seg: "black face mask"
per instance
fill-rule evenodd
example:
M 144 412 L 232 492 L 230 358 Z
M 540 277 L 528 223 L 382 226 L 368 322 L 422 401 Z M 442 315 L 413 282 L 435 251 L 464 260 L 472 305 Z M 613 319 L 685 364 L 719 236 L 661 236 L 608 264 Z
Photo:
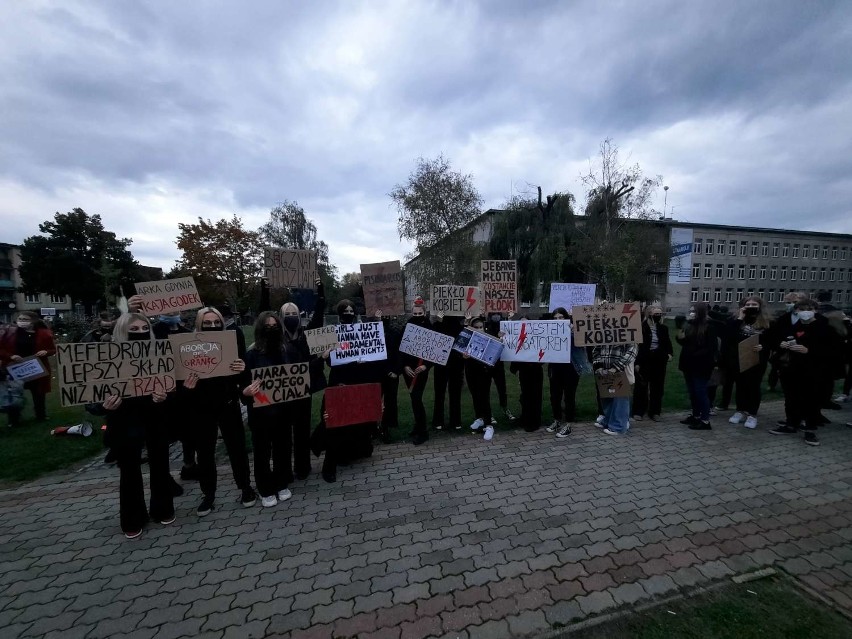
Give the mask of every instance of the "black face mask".
M 205 332 L 216 331 L 223 331 L 225 327 L 221 326 L 214 326 L 208 327 L 202 326 L 201 330 Z
M 753 320 L 756 319 L 759 313 L 759 308 L 749 307 L 744 307 L 744 314 L 745 318 Z
M 657 324 L 660 324 L 662 321 L 662 316 L 660 315 L 653 315 L 652 318 L 653 322 Z
M 141 332 L 128 332 L 128 341 L 146 340 L 150 340 L 150 331 L 145 331 Z
M 355 315 L 353 314 L 341 314 L 339 317 L 341 323 L 344 324 L 353 324 L 355 321 Z
M 498 323 L 502 320 L 502 316 L 499 314 L 492 314 L 490 317 L 490 321 L 493 323 Z
M 425 326 L 427 323 L 427 319 L 425 315 L 421 316 L 412 316 L 409 321 L 409 322 L 418 326 Z
M 288 331 L 293 332 L 300 326 L 300 318 L 296 316 L 285 316 L 283 319 L 284 326 Z

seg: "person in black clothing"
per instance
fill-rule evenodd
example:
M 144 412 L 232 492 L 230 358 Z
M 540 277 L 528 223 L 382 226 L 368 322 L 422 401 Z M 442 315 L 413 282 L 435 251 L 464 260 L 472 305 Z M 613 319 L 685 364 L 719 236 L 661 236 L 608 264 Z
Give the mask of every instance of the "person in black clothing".
M 451 350 L 446 366 L 434 365 L 434 396 L 432 426 L 437 430 L 442 430 L 447 422 L 451 429 L 457 430 L 461 429 L 461 400 L 464 371 L 464 361 L 459 351 Z M 432 324 L 433 330 L 452 337 L 457 338 L 463 327 L 462 319 L 458 317 L 445 316 L 442 312 L 437 314 L 437 321 Z M 449 422 L 445 421 L 445 400 L 449 393 Z
M 646 412 L 650 420 L 657 422 L 661 413 L 667 365 L 673 356 L 673 348 L 668 329 L 663 322 L 663 311 L 659 305 L 649 305 L 646 310 L 646 319 L 642 326 L 643 339 L 640 345 L 634 368 L 636 379 L 633 398 L 633 421 L 641 421 Z
M 245 363 L 242 358 L 230 363 L 230 370 L 235 374 L 228 376 L 200 379 L 193 372 L 184 383 L 185 397 L 191 408 L 193 417 L 193 437 L 198 457 L 199 482 L 203 498 L 197 510 L 198 516 L 206 516 L 214 509 L 217 478 L 215 452 L 217 439 L 220 431 L 226 447 L 236 485 L 241 491 L 240 501 L 244 507 L 252 507 L 256 502 L 256 494 L 250 483 L 248 458 L 245 443 L 245 434 L 239 409 L 240 385 L 240 375 L 245 369 Z M 225 318 L 215 309 L 207 307 L 198 311 L 195 326 L 196 331 L 213 332 L 224 330 Z
M 120 314 L 116 311 L 103 311 L 99 313 L 99 318 L 97 326 L 84 335 L 80 341 L 85 343 L 98 342 L 108 342 L 112 340 L 112 334 L 116 322 Z
M 119 496 L 120 520 L 122 530 L 129 539 L 138 537 L 149 518 L 165 525 L 170 524 L 175 520 L 172 486 L 173 481 L 169 472 L 169 442 L 165 415 L 170 409 L 171 398 L 167 398 L 166 388 L 155 392 L 150 396 L 123 398 L 117 395 L 110 395 L 102 404 L 111 438 L 111 445 L 116 454 L 120 473 Z M 113 340 L 117 342 L 153 339 L 149 321 L 145 316 L 137 313 L 128 313 L 118 318 L 113 334 Z M 150 473 L 150 508 L 146 510 L 141 466 L 142 448 L 147 448 L 148 461 Z
M 385 335 L 387 355 L 387 368 L 385 373 L 382 377 L 382 398 L 383 402 L 382 421 L 380 425 L 380 438 L 385 443 L 390 443 L 391 439 L 390 434 L 391 429 L 397 429 L 399 425 L 398 416 L 398 401 L 399 381 L 402 370 L 400 363 L 399 348 L 402 337 L 401 331 L 397 329 L 393 317 L 383 318 L 382 310 L 377 310 L 376 319 L 382 322 Z
M 815 431 L 821 425 L 820 412 L 821 397 L 819 393 L 820 371 L 830 361 L 833 338 L 827 321 L 815 315 L 817 304 L 810 300 L 799 300 L 793 309 L 797 320 L 794 325 L 788 318 L 782 317 L 772 332 L 773 340 L 772 347 L 782 354 L 775 360 L 779 370 L 780 380 L 785 396 L 786 423 L 769 431 L 774 435 L 795 434 L 800 426 L 805 431 L 804 442 L 815 447 L 820 443 Z M 780 337 L 784 332 L 789 332 L 786 336 Z
M 316 357 L 311 356 L 304 331 L 319 328 L 324 324 L 324 316 L 326 303 L 322 281 L 318 278 L 315 283 L 317 296 L 313 313 L 306 327 L 302 329 L 299 306 L 291 302 L 285 303 L 280 310 L 280 315 L 283 326 L 283 346 L 288 363 L 318 362 Z M 312 412 L 312 397 L 288 402 L 285 418 L 286 437 L 291 437 L 294 460 L 295 477 L 300 480 L 306 479 L 311 472 L 310 453 L 311 420 Z M 319 386 L 316 382 L 319 374 L 312 369 L 311 382 L 311 392 L 318 392 Z
M 576 393 L 580 377 L 573 362 L 571 363 L 548 363 L 548 370 L 550 403 L 552 411 L 553 421 L 546 430 L 551 433 L 556 432 L 556 437 L 563 438 L 571 433 L 571 425 L 576 419 Z M 566 320 L 571 319 L 566 309 L 562 307 L 557 307 L 550 316 L 555 320 Z M 565 407 L 563 412 L 563 401 Z
M 493 378 L 491 367 L 465 353 L 463 357 L 465 376 L 472 399 L 475 417 L 474 422 L 469 426 L 473 432 L 484 432 L 484 439 L 489 441 L 493 438 L 494 430 L 491 407 L 491 382 Z M 469 327 L 472 331 L 485 332 L 484 321 L 480 316 L 470 320 Z
M 679 369 L 683 372 L 690 398 L 692 414 L 682 421 L 694 430 L 710 430 L 711 426 L 709 421 L 710 411 L 710 404 L 707 392 L 707 385 L 717 361 L 718 353 L 718 338 L 715 328 L 708 321 L 708 308 L 706 303 L 697 302 L 692 305 L 685 324 L 681 327 L 676 339 L 682 347 L 679 360 Z
M 280 320 L 274 312 L 264 311 L 258 315 L 255 325 L 255 343 L 246 351 L 245 358 L 246 369 L 241 380 L 243 400 L 248 407 L 248 422 L 252 436 L 255 480 L 263 507 L 273 507 L 280 501 L 287 501 L 292 495 L 288 487 L 292 478 L 291 465 L 291 439 L 285 425 L 285 417 L 289 404 L 283 403 L 261 406 L 255 403 L 254 398 L 261 390 L 261 380 L 252 381 L 251 372 L 258 368 L 289 363 L 283 344 L 283 332 Z
M 414 419 L 414 428 L 411 434 L 411 440 L 414 445 L 421 445 L 429 439 L 426 424 L 426 413 L 422 398 L 427 384 L 429 372 L 432 363 L 400 351 L 399 356 L 405 384 L 409 391 Z M 425 312 L 425 306 L 421 298 L 417 298 L 414 303 L 411 317 L 407 322 L 426 329 L 429 325 Z
M 505 367 L 503 361 L 498 361 L 493 368 L 490 369 L 495 388 L 497 389 L 499 405 L 507 419 L 511 421 L 517 419 L 508 407 L 508 400 L 507 396 Z M 494 337 L 499 338 L 500 328 L 500 322 L 504 319 L 501 313 L 491 313 L 485 325 L 485 332 Z M 496 424 L 496 420 L 492 418 L 492 424 Z
M 757 415 L 761 401 L 761 387 L 769 356 L 769 349 L 764 347 L 765 334 L 770 325 L 765 309 L 765 304 L 761 298 L 753 296 L 742 300 L 737 318 L 729 320 L 726 325 L 722 341 L 722 355 L 725 362 L 725 371 L 734 378 L 736 386 L 736 411 L 728 421 L 732 424 L 744 423 L 746 428 L 753 429 L 757 427 Z M 756 335 L 760 342 L 753 349 L 759 353 L 759 363 L 744 371 L 740 371 L 739 343 Z

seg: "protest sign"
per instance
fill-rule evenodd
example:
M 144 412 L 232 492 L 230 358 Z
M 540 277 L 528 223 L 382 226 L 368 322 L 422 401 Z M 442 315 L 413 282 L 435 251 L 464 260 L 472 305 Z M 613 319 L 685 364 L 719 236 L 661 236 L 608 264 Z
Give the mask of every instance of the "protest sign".
M 136 283 L 135 288 L 137 293 L 142 299 L 142 312 L 147 315 L 155 315 L 200 308 L 204 306 L 192 277 L 184 277 L 175 279 Z
M 501 338 L 504 347 L 501 358 L 503 361 L 518 362 L 552 363 L 570 363 L 571 345 L 571 331 L 570 322 L 566 320 L 538 320 L 528 321 L 500 321 L 500 329 L 503 334 Z
M 252 370 L 252 381 L 261 380 L 261 390 L 253 397 L 253 407 L 259 408 L 310 397 L 310 381 L 309 366 L 308 362 L 302 362 L 257 368 Z
M 38 357 L 34 356 L 29 356 L 8 364 L 6 370 L 10 377 L 14 380 L 23 382 L 27 382 L 48 376 L 49 374 Z
M 334 428 L 354 424 L 381 422 L 382 416 L 381 384 L 368 384 L 337 386 L 329 386 L 325 391 L 325 412 L 327 416 L 325 422 L 327 428 Z
M 582 347 L 634 343 L 642 343 L 641 316 L 639 303 L 633 302 L 625 303 L 608 303 L 595 306 L 578 306 L 573 309 L 573 335 L 575 345 Z
M 386 360 L 387 356 L 384 328 L 382 322 L 365 322 L 348 325 L 344 324 L 336 325 L 339 345 L 338 349 L 331 353 L 331 365 L 335 366 L 355 362 L 364 362 Z
M 574 306 L 594 305 L 595 301 L 596 284 L 556 283 L 555 281 L 551 286 L 549 307 L 549 311 L 552 312 L 557 308 L 561 307 L 571 313 Z
M 235 374 L 230 368 L 231 363 L 239 359 L 236 332 L 231 330 L 173 334 L 169 336 L 176 359 L 176 379 L 185 380 L 192 372 L 202 379 L 226 376 Z
M 401 265 L 398 261 L 370 264 L 361 264 L 362 285 L 367 316 L 375 316 L 377 311 L 381 310 L 384 316 L 402 315 L 405 311 L 403 281 Z
M 430 298 L 431 310 L 433 314 L 442 313 L 446 316 L 464 316 L 468 314 L 473 317 L 480 315 L 480 296 L 478 286 L 452 285 L 432 285 Z
M 338 334 L 337 332 L 338 328 L 336 325 L 329 325 L 318 328 L 304 331 L 308 344 L 310 355 L 318 355 L 323 353 L 329 349 L 337 349 L 339 345 Z
M 142 340 L 122 342 L 103 342 L 58 344 L 56 354 L 62 407 L 82 404 L 102 402 L 112 394 L 125 398 L 144 396 L 157 392 L 170 392 L 176 388 L 176 365 L 172 343 L 168 339 L 160 340 Z
M 446 365 L 449 355 L 454 343 L 453 337 L 410 323 L 407 323 L 405 328 L 399 350 L 402 352 L 439 365 Z
M 517 311 L 517 260 L 481 260 L 481 269 L 480 288 L 482 309 L 485 313 L 496 312 L 504 313 L 511 315 Z
M 492 337 L 485 333 L 473 330 L 469 328 L 463 328 L 456 340 L 453 349 L 469 356 L 490 366 L 494 366 L 499 360 L 504 347 L 501 341 Z
M 264 247 L 264 273 L 270 288 L 277 289 L 290 288 L 313 289 L 318 275 L 316 251 L 270 247 Z
M 743 372 L 752 368 L 758 365 L 760 361 L 760 353 L 753 349 L 760 345 L 760 339 L 758 334 L 754 334 L 739 342 L 738 346 L 739 372 Z
M 598 392 L 601 399 L 621 397 L 628 397 L 632 395 L 632 389 L 626 374 L 623 370 L 614 373 L 595 376 Z

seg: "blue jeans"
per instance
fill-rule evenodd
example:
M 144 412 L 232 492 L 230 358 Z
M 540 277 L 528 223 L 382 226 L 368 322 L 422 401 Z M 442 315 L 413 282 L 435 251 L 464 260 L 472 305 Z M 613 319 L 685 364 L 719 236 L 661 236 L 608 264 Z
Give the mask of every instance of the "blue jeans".
M 614 398 L 602 398 L 601 401 L 606 424 L 608 429 L 616 433 L 626 434 L 629 427 L 630 403 L 630 397 L 618 397 Z
M 690 399 L 693 417 L 699 418 L 703 421 L 709 421 L 710 403 L 707 390 L 709 379 L 701 376 L 697 376 L 689 374 L 684 374 Z

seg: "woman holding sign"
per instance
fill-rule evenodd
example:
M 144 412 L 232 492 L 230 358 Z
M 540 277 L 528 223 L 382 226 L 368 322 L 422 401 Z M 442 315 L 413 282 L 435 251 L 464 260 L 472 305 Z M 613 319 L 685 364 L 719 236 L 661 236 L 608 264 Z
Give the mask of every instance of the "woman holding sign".
M 415 422 L 411 437 L 412 443 L 416 446 L 424 443 L 429 439 L 426 425 L 426 413 L 422 398 L 428 379 L 429 369 L 432 363 L 400 351 L 399 355 L 405 382 L 409 392 Z M 414 302 L 412 310 L 412 316 L 407 322 L 426 329 L 430 325 L 425 310 L 423 299 L 418 297 Z
M 167 396 L 165 392 L 155 391 L 150 396 L 126 397 L 111 395 L 103 403 L 112 449 L 115 453 L 120 471 L 119 499 L 121 527 L 128 539 L 138 538 L 149 518 L 164 525 L 172 523 L 175 519 L 173 499 L 173 481 L 169 472 L 169 442 L 167 430 Z M 153 339 L 150 323 L 143 314 L 129 313 L 121 316 L 116 322 L 113 332 L 113 341 L 118 343 L 130 341 Z M 147 448 L 150 477 L 150 508 L 146 510 L 141 465 L 142 447 Z
M 215 452 L 217 439 L 220 431 L 226 447 L 236 485 L 241 491 L 241 502 L 244 507 L 252 507 L 256 502 L 256 494 L 250 483 L 249 465 L 245 444 L 245 436 L 240 412 L 232 410 L 234 402 L 238 405 L 241 387 L 239 374 L 245 370 L 245 361 L 238 359 L 230 363 L 229 369 L 234 375 L 201 379 L 192 372 L 185 381 L 186 399 L 193 417 L 193 436 L 198 458 L 199 482 L 203 498 L 197 510 L 198 516 L 205 516 L 213 510 L 217 483 Z M 224 319 L 219 311 L 210 306 L 198 310 L 195 325 L 195 331 L 212 332 L 224 331 Z
M 6 331 L 0 340 L 0 361 L 4 365 L 21 361 L 27 357 L 37 357 L 48 375 L 25 383 L 24 387 L 31 391 L 36 421 L 46 421 L 46 395 L 51 391 L 51 382 L 50 367 L 48 358 L 56 352 L 53 334 L 38 314 L 30 311 L 24 311 L 19 313 L 16 319 L 16 328 Z M 19 412 L 10 413 L 10 425 L 16 424 L 19 417 Z
M 762 298 L 753 296 L 741 300 L 738 316 L 727 323 L 722 342 L 724 357 L 726 362 L 725 369 L 734 376 L 736 388 L 736 411 L 729 419 L 729 423 L 734 424 L 744 423 L 745 428 L 753 429 L 757 427 L 757 414 L 761 401 L 761 386 L 768 361 L 769 349 L 763 349 L 764 332 L 769 328 L 770 324 Z M 748 368 L 743 368 L 743 344 L 747 339 L 745 358 L 754 360 Z
M 472 357 L 467 352 L 462 355 L 464 361 L 466 381 L 472 397 L 475 419 L 469 428 L 475 432 L 484 432 L 484 439 L 490 441 L 494 434 L 490 396 L 491 392 L 492 370 L 487 364 Z M 474 331 L 485 333 L 484 318 L 476 317 L 469 322 L 469 328 Z M 498 361 L 499 366 L 503 363 Z

